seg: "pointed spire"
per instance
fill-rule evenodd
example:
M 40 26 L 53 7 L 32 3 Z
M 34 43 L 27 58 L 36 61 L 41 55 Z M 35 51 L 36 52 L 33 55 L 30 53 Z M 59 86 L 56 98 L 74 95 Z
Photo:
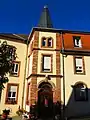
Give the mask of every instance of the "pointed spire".
M 39 21 L 38 27 L 49 28 L 53 28 L 53 27 L 50 16 L 49 11 L 47 5 L 45 5 L 42 13 Z

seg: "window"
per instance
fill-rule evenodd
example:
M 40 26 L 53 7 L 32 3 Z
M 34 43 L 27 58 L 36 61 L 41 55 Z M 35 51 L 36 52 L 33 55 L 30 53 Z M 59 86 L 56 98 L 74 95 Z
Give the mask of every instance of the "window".
M 51 55 L 43 55 L 42 58 L 42 71 L 47 72 L 51 72 Z
M 52 37 L 43 37 L 42 40 L 42 47 L 53 47 L 53 41 Z
M 14 84 L 16 85 L 12 84 L 8 84 L 7 89 L 6 102 L 7 103 L 12 104 L 16 104 L 17 103 L 18 89 L 18 85 Z
M 11 74 L 10 72 L 10 75 L 16 76 L 19 76 L 20 68 L 20 62 L 13 62 Z
M 74 86 L 74 93 L 75 101 L 87 101 L 88 99 L 88 90 L 86 86 L 82 83 L 80 83 Z
M 52 38 L 50 38 L 52 37 L 48 38 L 48 47 L 52 47 Z
M 74 57 L 74 62 L 75 66 L 74 64 L 75 68 L 75 73 L 85 73 L 84 60 L 84 58 L 82 57 Z
M 46 45 L 46 38 L 44 36 L 42 39 L 42 46 L 45 47 Z
M 80 37 L 76 36 L 73 37 L 74 43 L 74 47 L 76 47 L 81 48 L 82 46 Z

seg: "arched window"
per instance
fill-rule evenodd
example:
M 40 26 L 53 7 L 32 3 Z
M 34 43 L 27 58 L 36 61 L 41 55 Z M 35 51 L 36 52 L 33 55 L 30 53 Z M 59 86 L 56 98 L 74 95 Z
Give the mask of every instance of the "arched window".
M 45 47 L 46 45 L 46 38 L 44 36 L 42 39 L 42 46 Z
M 42 37 L 41 42 L 41 47 L 52 48 L 53 46 L 53 38 L 51 37 Z
M 73 86 L 74 90 L 74 93 L 75 101 L 87 101 L 88 99 L 88 89 L 86 85 L 82 83 L 79 83 Z
M 53 45 L 52 46 L 53 42 L 53 40 L 50 36 L 50 38 L 48 38 L 48 47 L 52 47 Z

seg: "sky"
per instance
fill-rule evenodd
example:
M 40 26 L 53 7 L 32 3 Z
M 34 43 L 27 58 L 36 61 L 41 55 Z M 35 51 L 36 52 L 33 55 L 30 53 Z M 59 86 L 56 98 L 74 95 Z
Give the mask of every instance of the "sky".
M 32 28 L 33 27 L 37 27 L 38 21 L 39 23 L 40 16 L 44 6 L 47 5 L 49 10 L 53 25 L 55 29 L 59 29 L 83 31 L 90 32 L 90 0 L 0 0 L 0 33 L 8 33 L 25 34 L 29 34 Z

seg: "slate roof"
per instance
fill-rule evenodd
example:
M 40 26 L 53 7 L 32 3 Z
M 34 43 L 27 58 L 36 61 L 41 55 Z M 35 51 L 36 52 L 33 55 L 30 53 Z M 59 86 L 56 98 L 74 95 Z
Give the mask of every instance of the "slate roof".
M 47 6 L 44 6 L 44 8 L 41 15 L 39 22 L 38 27 L 40 27 L 43 28 L 41 27 L 46 28 L 53 28 L 52 22 L 50 16 L 49 11 Z

